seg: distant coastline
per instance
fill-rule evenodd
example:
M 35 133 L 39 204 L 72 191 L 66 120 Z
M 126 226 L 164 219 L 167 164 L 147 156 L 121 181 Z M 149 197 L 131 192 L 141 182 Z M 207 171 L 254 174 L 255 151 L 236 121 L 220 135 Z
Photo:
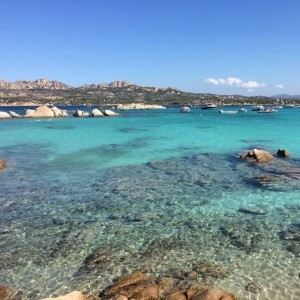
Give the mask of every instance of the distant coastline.
M 221 95 L 206 93 L 194 93 L 181 91 L 174 87 L 161 88 L 148 86 L 142 86 L 126 81 L 116 81 L 108 83 L 84 85 L 77 87 L 69 86 L 61 82 L 44 79 L 39 79 L 35 81 L 19 81 L 12 83 L 0 79 L 0 106 L 36 106 L 52 104 L 56 106 L 81 105 L 93 106 L 102 105 L 114 105 L 135 103 L 151 105 L 166 105 L 170 104 L 187 105 L 201 105 L 207 102 L 213 102 L 219 105 L 239 105 L 268 104 L 272 105 L 280 103 L 292 103 L 300 100 L 296 98 L 278 98 L 263 96 L 251 96 L 251 97 L 239 95 Z

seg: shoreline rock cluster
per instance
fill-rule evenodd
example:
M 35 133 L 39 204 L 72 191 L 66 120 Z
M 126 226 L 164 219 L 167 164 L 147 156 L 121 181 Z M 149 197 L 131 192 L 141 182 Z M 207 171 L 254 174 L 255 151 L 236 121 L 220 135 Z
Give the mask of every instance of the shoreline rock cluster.
M 120 114 L 115 112 L 111 110 L 102 110 L 102 111 L 96 108 L 94 110 L 93 108 L 91 115 L 87 112 L 80 110 L 76 110 L 76 112 L 72 115 L 75 117 L 113 117 L 120 116 Z
M 54 298 L 45 298 L 41 300 L 126 300 L 130 299 L 141 300 L 236 300 L 237 298 L 233 294 L 216 287 L 208 286 L 202 284 L 197 281 L 197 276 L 196 272 L 189 272 L 186 277 L 181 279 L 170 277 L 165 277 L 159 276 L 157 277 L 139 272 L 136 272 L 122 278 L 114 284 L 100 291 L 99 295 L 92 295 L 87 297 L 80 292 L 74 291 L 66 295 Z
M 25 114 L 26 115 L 22 116 L 13 111 L 6 112 L 4 111 L 0 111 L 0 119 L 24 118 L 52 118 L 69 117 L 68 111 L 60 109 L 54 106 L 53 107 L 45 105 L 46 106 L 40 106 L 35 109 L 26 109 Z M 106 116 L 111 117 L 120 116 L 120 114 L 115 112 L 111 110 L 105 110 L 99 111 L 101 110 L 94 108 L 91 114 L 87 112 L 79 110 L 76 111 L 73 116 L 78 117 L 104 117 Z
M 13 111 L 5 112 L 7 111 L 0 111 L 0 119 L 25 118 L 50 118 L 65 117 L 69 117 L 67 110 L 63 110 L 54 106 L 44 105 L 43 106 L 39 106 L 35 109 L 26 109 L 24 117 Z M 76 110 L 73 116 L 76 117 L 113 117 L 120 116 L 120 114 L 108 109 L 103 110 L 97 109 L 99 108 L 94 108 L 91 113 L 91 114 L 85 111 L 80 110 Z M 136 103 L 130 103 L 132 104 L 124 105 L 121 104 L 116 107 L 116 109 L 121 110 L 145 110 L 162 109 L 166 109 L 166 107 L 159 105 L 148 105 Z

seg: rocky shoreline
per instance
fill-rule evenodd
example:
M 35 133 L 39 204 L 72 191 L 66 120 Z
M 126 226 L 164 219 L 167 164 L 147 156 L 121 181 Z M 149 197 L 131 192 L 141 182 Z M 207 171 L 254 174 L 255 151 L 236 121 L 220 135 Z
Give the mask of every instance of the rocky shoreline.
M 201 276 L 226 276 L 223 270 L 219 275 L 217 268 L 212 265 L 205 268 L 205 274 L 194 271 L 186 272 L 179 270 L 171 276 L 155 276 L 139 272 L 139 271 L 119 279 L 112 285 L 100 290 L 98 294 L 90 295 L 85 295 L 78 291 L 74 291 L 62 296 L 51 298 L 44 298 L 41 300 L 127 300 L 131 299 L 138 300 L 237 300 L 238 298 L 231 293 L 214 286 L 208 286 L 201 282 Z M 22 300 L 22 291 L 15 290 L 6 286 L 0 286 L 0 300 Z M 253 293 L 257 292 L 253 287 Z M 251 285 L 255 288 L 255 283 Z
M 7 111 L 0 111 L 0 119 L 26 118 L 50 118 L 69 117 L 68 111 L 66 110 L 60 109 L 54 106 L 40 106 L 35 109 L 27 109 L 26 108 L 25 115 L 20 115 L 13 111 L 5 112 Z M 76 112 L 72 115 L 75 117 L 113 117 L 120 116 L 120 114 L 115 112 L 111 110 L 100 110 L 96 108 L 94 109 L 93 109 L 91 114 L 87 112 L 80 110 L 76 110 Z
M 25 109 L 25 115 L 20 115 L 13 111 L 0 111 L 0 119 L 25 118 L 49 118 L 66 117 L 70 117 L 67 110 L 60 109 L 54 106 L 48 105 L 42 105 L 44 106 L 39 106 L 35 109 Z M 91 113 L 84 111 L 80 110 L 76 110 L 76 112 L 72 115 L 75 117 L 113 117 L 120 116 L 120 114 L 108 109 L 101 110 L 97 108 L 94 108 Z M 118 105 L 115 109 L 122 110 L 148 110 L 165 109 L 165 106 L 155 105 L 147 105 L 135 103 L 125 105 Z M 31 106 L 34 103 L 26 103 Z

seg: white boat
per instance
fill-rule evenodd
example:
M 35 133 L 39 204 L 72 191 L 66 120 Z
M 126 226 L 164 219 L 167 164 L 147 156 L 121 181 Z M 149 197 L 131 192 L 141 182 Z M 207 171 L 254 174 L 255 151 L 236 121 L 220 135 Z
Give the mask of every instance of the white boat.
M 257 106 L 252 106 L 251 110 L 254 111 L 260 111 L 264 110 L 264 106 L 262 105 L 255 105 Z
M 238 112 L 239 111 L 225 110 L 219 110 L 219 114 L 237 114 Z
M 242 108 L 238 110 L 219 110 L 219 114 L 234 114 L 247 112 L 247 109 L 243 108 Z
M 285 104 L 284 107 L 287 108 L 294 108 L 295 106 L 295 104 Z
M 260 113 L 274 113 L 278 111 L 279 110 L 276 110 L 271 107 L 267 108 L 265 108 L 262 110 L 256 112 Z
M 202 109 L 212 109 L 217 108 L 217 105 L 213 103 L 208 103 L 204 104 L 201 108 Z
M 185 106 L 181 108 L 180 111 L 182 113 L 189 113 L 191 111 L 190 108 L 191 107 Z

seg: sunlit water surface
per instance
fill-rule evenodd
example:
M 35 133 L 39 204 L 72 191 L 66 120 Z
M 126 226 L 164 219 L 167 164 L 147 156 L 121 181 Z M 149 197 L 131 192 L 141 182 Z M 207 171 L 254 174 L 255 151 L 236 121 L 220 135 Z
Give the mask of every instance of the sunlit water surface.
M 89 294 L 103 289 L 119 276 L 138 270 L 155 274 L 172 275 L 176 269 L 189 271 L 204 263 L 215 264 L 225 272 L 226 276 L 206 278 L 206 283 L 216 285 L 244 299 L 300 299 L 300 214 L 300 109 L 284 109 L 272 114 L 250 112 L 233 115 L 219 115 L 217 110 L 205 111 L 194 107 L 191 113 L 181 114 L 178 107 L 161 111 L 122 111 L 119 118 L 14 119 L 0 121 L 0 157 L 7 162 L 7 168 L 0 173 L 0 283 L 22 290 L 25 299 L 40 299 L 46 296 L 56 296 L 77 289 Z M 288 149 L 292 156 L 288 159 L 277 158 L 272 162 L 261 165 L 242 161 L 237 154 L 253 148 L 262 148 L 276 154 L 278 148 Z M 257 295 L 245 288 L 251 282 L 259 287 Z M 275 179 L 263 181 L 256 179 L 266 175 Z

